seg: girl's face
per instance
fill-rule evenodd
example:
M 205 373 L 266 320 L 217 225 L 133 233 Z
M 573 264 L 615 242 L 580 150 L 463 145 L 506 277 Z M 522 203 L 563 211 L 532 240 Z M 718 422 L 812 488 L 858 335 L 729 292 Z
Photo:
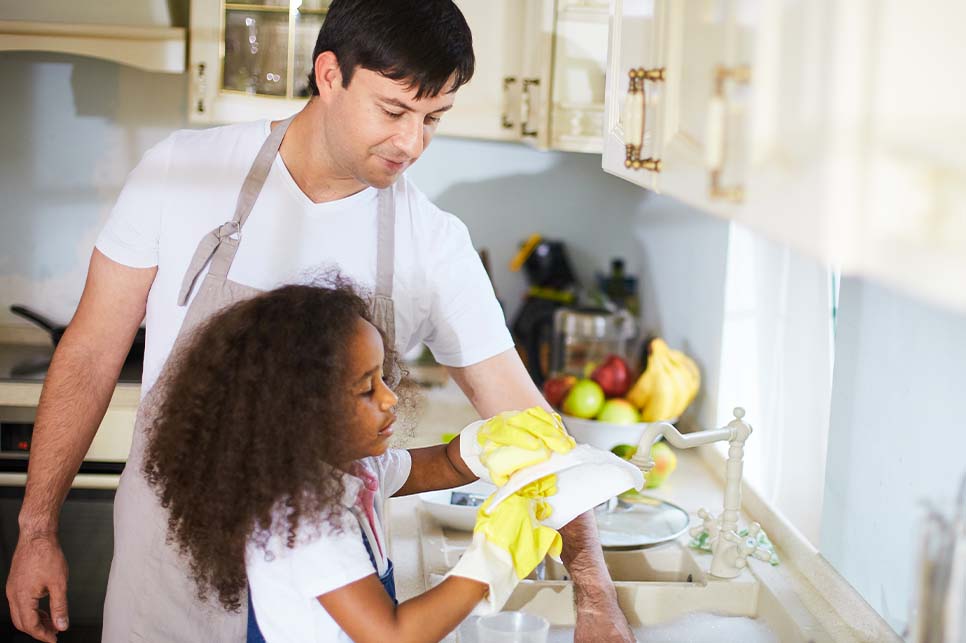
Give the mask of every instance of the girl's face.
M 356 331 L 349 343 L 348 352 L 349 391 L 353 401 L 354 415 L 353 429 L 350 438 L 353 443 L 353 459 L 380 455 L 386 451 L 389 439 L 393 432 L 392 425 L 395 419 L 395 408 L 398 398 L 382 379 L 383 373 L 384 350 L 381 335 L 374 325 L 359 317 Z

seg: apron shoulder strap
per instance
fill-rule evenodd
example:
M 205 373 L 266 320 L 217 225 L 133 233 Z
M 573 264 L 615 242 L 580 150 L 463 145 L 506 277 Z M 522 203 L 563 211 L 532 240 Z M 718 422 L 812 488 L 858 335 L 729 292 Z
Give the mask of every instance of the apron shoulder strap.
M 395 236 L 395 208 L 393 188 L 391 186 L 379 191 L 378 201 L 377 269 L 375 293 L 377 297 L 391 298 L 393 289 Z
M 211 231 L 201 239 L 184 276 L 178 297 L 178 305 L 184 307 L 198 277 L 219 248 L 227 241 L 235 241 L 227 245 L 230 256 L 224 257 L 225 272 L 230 266 L 237 248 L 242 229 L 254 205 L 274 162 L 287 129 L 295 117 L 293 116 L 278 124 L 262 144 L 246 176 L 238 196 L 232 220 Z

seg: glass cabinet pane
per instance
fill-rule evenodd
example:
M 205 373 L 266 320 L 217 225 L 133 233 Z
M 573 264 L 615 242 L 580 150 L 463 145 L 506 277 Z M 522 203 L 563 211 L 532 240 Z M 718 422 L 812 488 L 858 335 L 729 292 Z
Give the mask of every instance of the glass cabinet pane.
M 289 18 L 286 0 L 264 0 L 260 2 L 245 3 L 245 9 L 237 8 L 237 4 L 226 5 L 225 22 L 225 46 L 223 76 L 223 89 L 255 94 L 286 97 L 288 77 L 287 67 L 288 55 Z M 266 9 L 258 10 L 256 5 L 265 5 Z M 276 6 L 282 6 L 282 10 L 270 10 Z

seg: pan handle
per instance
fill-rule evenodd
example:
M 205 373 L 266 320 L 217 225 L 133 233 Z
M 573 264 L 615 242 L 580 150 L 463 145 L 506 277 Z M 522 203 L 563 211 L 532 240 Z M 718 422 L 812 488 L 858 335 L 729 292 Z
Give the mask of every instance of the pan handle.
M 31 321 L 48 331 L 53 333 L 58 330 L 58 326 L 49 319 L 23 306 L 17 305 L 12 305 L 9 310 L 14 314 Z

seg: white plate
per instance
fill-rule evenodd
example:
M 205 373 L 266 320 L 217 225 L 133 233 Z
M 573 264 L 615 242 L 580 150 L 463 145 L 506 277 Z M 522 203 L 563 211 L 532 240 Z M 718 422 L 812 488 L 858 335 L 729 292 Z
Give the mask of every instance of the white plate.
M 608 451 L 597 449 L 589 445 L 579 445 L 565 454 L 553 453 L 549 460 L 531 466 L 514 473 L 505 485 L 496 492 L 490 510 L 496 509 L 503 500 L 529 483 L 554 473 L 557 479 L 557 493 L 545 499 L 551 508 L 551 515 L 542 523 L 558 530 L 578 515 L 593 508 L 611 497 L 629 490 L 643 488 L 644 480 L 642 473 L 638 468 Z
M 638 445 L 645 430 L 651 423 L 644 422 L 627 425 L 617 425 L 589 419 L 584 419 L 566 415 L 561 415 L 563 422 L 568 432 L 578 443 L 587 444 L 608 451 L 619 445 L 625 444 L 634 446 Z M 677 417 L 667 422 L 676 422 Z
M 424 507 L 442 526 L 465 531 L 472 531 L 475 524 L 478 507 L 459 505 L 453 505 L 451 501 L 453 492 L 461 492 L 477 494 L 487 497 L 497 489 L 494 485 L 478 480 L 472 483 L 455 488 L 421 493 L 419 497 Z

